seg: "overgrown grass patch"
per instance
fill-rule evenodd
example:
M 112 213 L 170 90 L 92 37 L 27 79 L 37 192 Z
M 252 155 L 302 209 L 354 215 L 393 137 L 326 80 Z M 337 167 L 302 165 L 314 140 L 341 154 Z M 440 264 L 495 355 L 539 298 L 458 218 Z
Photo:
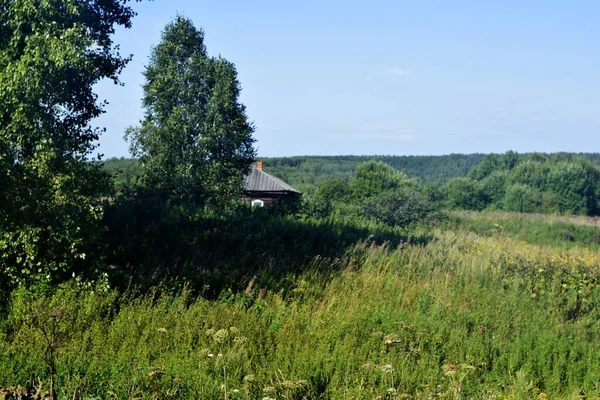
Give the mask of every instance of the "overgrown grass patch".
M 50 296 L 36 298 L 23 289 L 15 293 L 0 338 L 0 385 L 24 384 L 33 374 L 44 379 L 48 370 L 39 317 L 58 320 L 56 353 L 57 383 L 61 397 L 71 397 L 78 391 L 98 398 L 272 398 L 283 399 L 322 398 L 370 399 L 375 398 L 539 398 L 572 398 L 580 393 L 590 397 L 599 395 L 597 387 L 600 377 L 600 357 L 597 306 L 597 256 L 590 250 L 547 248 L 504 237 L 483 237 L 470 233 L 437 232 L 435 241 L 418 246 L 367 243 L 345 253 L 344 264 L 327 271 L 327 260 L 316 260 L 301 273 L 290 278 L 285 288 L 252 287 L 247 291 L 225 291 L 216 301 L 193 296 L 189 290 L 171 294 L 165 289 L 135 299 L 110 290 L 82 288 L 71 282 Z M 562 287 L 568 275 L 576 287 Z M 581 302 L 578 313 L 568 311 Z M 43 314 L 58 308 L 63 313 Z
M 590 217 L 562 217 L 538 214 L 525 214 L 502 212 L 454 212 L 452 216 L 446 223 L 446 230 L 467 230 L 485 236 L 506 236 L 515 237 L 528 243 L 566 248 L 585 247 L 596 250 L 600 250 L 600 219 Z

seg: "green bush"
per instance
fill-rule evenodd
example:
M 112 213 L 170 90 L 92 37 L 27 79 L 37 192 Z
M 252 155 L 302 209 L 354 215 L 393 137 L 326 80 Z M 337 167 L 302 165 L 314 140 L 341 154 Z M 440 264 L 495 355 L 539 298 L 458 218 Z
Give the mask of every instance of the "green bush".
M 488 200 L 485 193 L 482 189 L 478 182 L 470 178 L 452 178 L 442 189 L 445 194 L 448 207 L 452 209 L 481 210 L 485 208 L 488 203 Z
M 517 183 L 508 187 L 503 202 L 503 208 L 508 211 L 531 213 L 538 210 L 542 202 L 542 196 L 540 192 L 533 188 L 526 185 Z

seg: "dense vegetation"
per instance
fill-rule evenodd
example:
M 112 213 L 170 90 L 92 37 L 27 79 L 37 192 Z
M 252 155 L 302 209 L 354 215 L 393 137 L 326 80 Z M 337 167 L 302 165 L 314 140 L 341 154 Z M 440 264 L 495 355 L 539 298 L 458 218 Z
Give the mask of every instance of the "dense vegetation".
M 466 176 L 468 172 L 479 164 L 486 155 L 480 154 L 453 154 L 445 156 L 303 156 L 268 158 L 263 158 L 265 167 L 268 171 L 294 186 L 303 187 L 320 186 L 328 179 L 339 179 L 348 180 L 354 175 L 357 165 L 372 160 L 381 161 L 404 173 L 411 178 L 417 178 L 426 184 L 440 185 L 452 178 Z M 134 159 L 114 158 L 105 161 L 106 170 L 112 173 L 123 173 L 122 177 L 116 176 L 116 181 L 131 179 L 139 170 Z
M 597 328 L 600 293 L 597 219 L 564 215 L 597 215 L 600 177 L 596 156 L 518 154 L 429 157 L 303 157 L 265 160 L 267 168 L 305 190 L 302 202 L 294 207 L 252 208 L 241 200 L 242 179 L 254 157 L 252 127 L 238 98 L 241 90 L 233 63 L 207 54 L 203 33 L 182 15 L 167 25 L 145 71 L 144 99 L 145 117 L 126 134 L 139 160 L 89 161 L 98 133 L 88 123 L 103 110 L 92 89 L 104 77 L 115 80 L 128 59 L 119 56 L 110 38 L 116 26 L 129 27 L 134 13 L 124 2 L 111 0 L 56 3 L 25 0 L 0 2 L 0 171 L 4 175 L 0 188 L 0 399 L 284 399 L 579 398 L 600 396 L 600 334 Z M 445 208 L 542 211 L 563 216 L 445 211 Z
M 321 186 L 326 179 L 340 178 L 348 181 L 354 173 L 358 164 L 372 160 L 381 161 L 404 173 L 411 178 L 416 178 L 425 185 L 441 186 L 451 179 L 457 177 L 464 177 L 487 157 L 483 154 L 451 154 L 439 156 L 304 156 L 265 158 L 265 166 L 269 171 L 296 186 L 309 185 Z M 600 153 L 560 153 L 555 156 L 568 157 L 576 157 L 588 160 L 596 165 L 600 165 Z M 532 156 L 529 154 L 520 154 L 509 152 L 520 161 Z
M 597 389 L 600 349 L 596 325 L 598 309 L 598 254 L 571 242 L 570 250 L 549 239 L 542 244 L 529 244 L 505 232 L 503 226 L 525 220 L 541 232 L 563 231 L 564 222 L 503 214 L 457 216 L 469 227 L 491 225 L 483 236 L 450 226 L 434 232 L 434 240 L 415 245 L 396 241 L 385 243 L 376 235 L 331 257 L 313 257 L 298 264 L 303 270 L 274 280 L 267 272 L 240 282 L 246 290 L 223 290 L 215 300 L 196 296 L 192 290 L 173 292 L 158 288 L 142 296 L 109 288 L 103 281 L 91 287 L 77 281 L 62 285 L 45 298 L 23 288 L 12 293 L 10 309 L 0 337 L 0 381 L 14 384 L 28 381 L 32 370 L 41 378 L 47 368 L 43 324 L 55 330 L 58 395 L 67 399 L 82 392 L 90 398 L 275 398 L 279 399 L 322 398 L 370 399 L 380 396 L 384 398 L 593 398 L 599 395 Z
M 95 165 L 86 161 L 91 154 L 101 131 L 92 127 L 89 122 L 103 112 L 103 104 L 98 101 L 92 87 L 105 77 L 119 84 L 118 75 L 130 58 L 120 56 L 111 38 L 116 26 L 130 27 L 134 12 L 123 1 L 73 2 L 59 7 L 54 1 L 0 1 L 0 165 L 0 291 L 6 290 L 9 285 L 42 279 L 62 279 L 73 270 L 82 270 L 99 244 L 102 214 L 99 199 L 108 193 L 108 179 Z
M 358 164 L 372 160 L 383 162 L 413 178 L 418 178 L 425 183 L 439 185 L 454 177 L 464 176 L 484 159 L 484 154 L 453 154 L 444 156 L 305 156 L 270 158 L 265 158 L 265 164 L 271 172 L 294 185 L 313 185 L 320 186 L 325 180 L 335 178 L 347 180 L 353 175 Z
M 567 214 L 594 215 L 598 214 L 599 170 L 600 156 L 596 153 L 521 154 L 509 152 L 504 154 L 492 154 L 485 156 L 480 154 L 437 156 L 391 156 L 387 157 L 351 156 L 329 156 L 270 158 L 264 160 L 265 168 L 271 173 L 283 179 L 306 193 L 310 198 L 323 187 L 328 191 L 327 187 L 350 181 L 355 174 L 359 165 L 368 161 L 380 161 L 416 180 L 432 198 L 442 201 L 448 208 L 472 210 L 493 209 L 523 212 L 537 212 L 553 214 Z M 116 191 L 136 180 L 140 171 L 134 159 L 110 159 L 105 162 L 105 170 L 114 175 Z
M 453 178 L 441 189 L 445 193 L 448 205 L 453 208 L 479 210 L 487 208 L 521 212 L 540 212 L 554 214 L 597 215 L 600 211 L 600 168 L 589 161 L 572 155 L 561 154 L 555 155 L 532 154 L 522 158 L 514 153 L 510 152 L 502 155 L 489 155 L 464 178 Z

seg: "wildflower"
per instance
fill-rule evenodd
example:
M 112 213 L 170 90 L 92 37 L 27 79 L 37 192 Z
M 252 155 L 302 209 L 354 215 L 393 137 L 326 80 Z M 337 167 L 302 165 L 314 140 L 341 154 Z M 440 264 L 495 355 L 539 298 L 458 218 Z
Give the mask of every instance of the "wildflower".
M 239 389 L 233 389 L 232 392 L 235 393 L 239 393 Z
M 206 348 L 204 348 L 200 350 L 200 355 L 202 356 L 206 356 L 211 353 L 210 349 Z
M 392 387 L 393 388 L 388 388 L 387 390 L 387 394 L 388 393 L 392 395 L 394 395 L 398 392 L 397 391 L 396 389 Z
M 383 343 L 386 345 L 391 345 L 403 342 L 400 336 L 400 335 L 392 333 L 385 336 Z
M 392 373 L 394 370 L 393 365 L 389 364 L 385 364 L 380 367 L 380 370 L 385 373 Z
M 239 333 L 239 329 L 237 327 L 233 326 L 229 328 L 229 330 L 232 334 L 236 334 Z
M 263 388 L 263 392 L 267 394 L 276 394 L 276 389 L 274 387 L 270 386 L 267 386 Z
M 362 367 L 366 369 L 373 370 L 377 368 L 377 365 L 372 363 L 367 363 L 362 366 Z
M 454 364 L 450 363 L 443 365 L 442 368 L 446 376 L 452 376 L 456 375 L 457 371 L 460 367 Z
M 214 354 L 210 353 L 206 356 L 208 356 L 210 358 L 214 357 Z
M 165 374 L 165 372 L 161 371 L 159 367 L 153 366 L 150 368 L 151 370 L 148 374 L 148 376 L 154 376 L 159 377 Z
M 215 330 L 216 329 L 210 328 L 205 331 L 206 336 L 213 336 L 215 334 Z
M 162 327 L 160 328 L 158 328 L 157 331 L 161 333 L 166 333 L 168 332 L 166 328 Z
M 239 336 L 234 338 L 234 342 L 241 343 L 245 343 L 247 341 L 247 337 L 243 336 Z
M 286 380 L 280 383 L 281 387 L 290 390 L 296 389 L 297 387 L 296 383 L 293 381 Z
M 223 357 L 223 355 L 224 354 L 220 353 L 216 356 L 221 357 Z
M 215 333 L 214 332 L 213 339 L 213 340 L 218 343 L 223 343 L 228 339 L 229 335 L 229 331 L 226 329 L 221 329 Z
M 243 381 L 248 382 L 254 382 L 255 380 L 255 376 L 251 374 L 244 376 Z

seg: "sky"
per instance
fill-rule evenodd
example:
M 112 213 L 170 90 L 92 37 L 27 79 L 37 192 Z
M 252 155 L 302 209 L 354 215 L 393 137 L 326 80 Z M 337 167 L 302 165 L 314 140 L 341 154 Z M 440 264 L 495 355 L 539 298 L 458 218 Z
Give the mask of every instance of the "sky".
M 121 75 L 122 87 L 105 80 L 95 87 L 100 99 L 109 101 L 105 114 L 93 122 L 106 129 L 98 149 L 105 157 L 129 157 L 128 145 L 122 137 L 127 126 L 136 126 L 143 115 L 141 103 L 144 70 L 152 47 L 159 43 L 164 26 L 180 13 L 205 31 L 205 43 L 210 55 L 221 55 L 236 65 L 242 89 L 241 99 L 256 130 L 254 134 L 259 157 L 306 155 L 437 155 L 454 153 L 550 152 L 600 152 L 600 52 L 598 46 L 600 35 L 600 1 L 594 0 L 553 1 L 491 0 L 340 1 L 186 0 L 156 0 L 130 4 L 138 14 L 131 29 L 119 29 L 113 38 L 123 54 L 133 54 L 133 59 Z

